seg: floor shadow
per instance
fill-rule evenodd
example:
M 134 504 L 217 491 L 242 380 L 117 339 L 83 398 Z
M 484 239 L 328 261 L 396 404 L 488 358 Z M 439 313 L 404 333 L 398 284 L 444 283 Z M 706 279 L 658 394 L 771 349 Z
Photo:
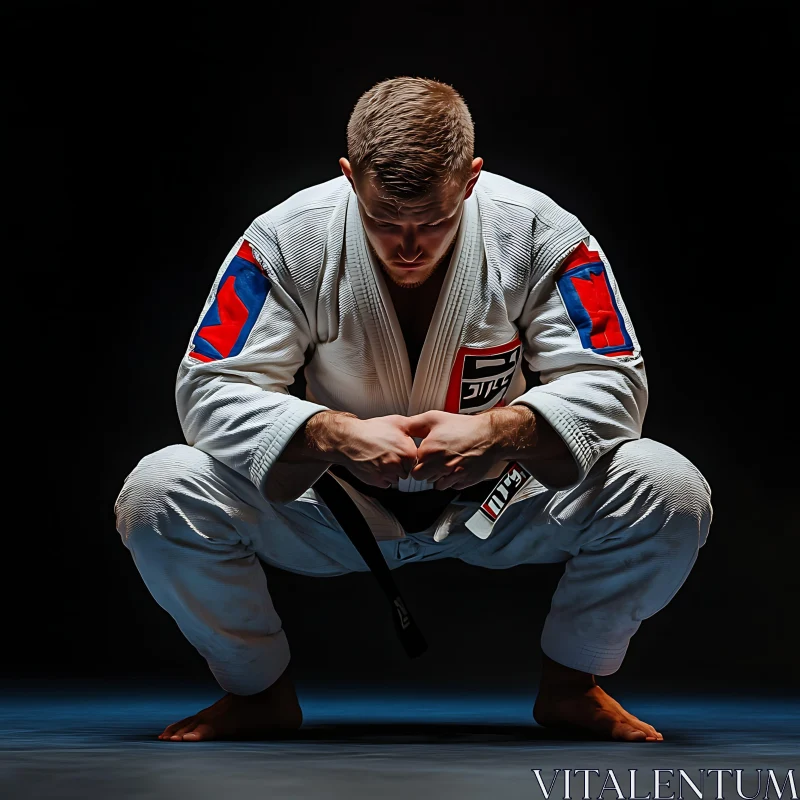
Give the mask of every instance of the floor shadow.
M 249 741 L 305 743 L 398 744 L 506 744 L 540 742 L 567 742 L 602 741 L 600 737 L 594 738 L 582 733 L 549 729 L 534 725 L 447 723 L 337 723 L 308 725 L 291 736 L 270 737 L 241 737 L 235 741 Z M 111 735 L 115 741 L 148 742 L 159 741 L 151 730 Z

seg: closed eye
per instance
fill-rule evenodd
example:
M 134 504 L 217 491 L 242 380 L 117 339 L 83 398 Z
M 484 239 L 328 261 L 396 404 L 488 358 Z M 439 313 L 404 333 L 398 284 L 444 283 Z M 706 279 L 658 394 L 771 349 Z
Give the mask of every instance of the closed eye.
M 393 223 L 390 223 L 373 220 L 373 224 L 377 227 L 386 229 L 387 228 L 400 227 Z M 434 223 L 427 223 L 419 227 L 434 228 L 439 226 L 442 221 Z

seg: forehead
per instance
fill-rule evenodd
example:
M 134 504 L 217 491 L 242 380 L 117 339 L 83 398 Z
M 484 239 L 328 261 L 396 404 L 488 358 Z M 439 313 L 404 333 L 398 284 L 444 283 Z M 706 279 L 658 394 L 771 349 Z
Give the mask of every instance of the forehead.
M 375 181 L 364 178 L 356 181 L 357 194 L 360 204 L 371 217 L 380 220 L 416 222 L 425 222 L 448 217 L 458 209 L 460 194 L 451 190 L 437 189 L 418 198 L 402 199 L 394 199 Z

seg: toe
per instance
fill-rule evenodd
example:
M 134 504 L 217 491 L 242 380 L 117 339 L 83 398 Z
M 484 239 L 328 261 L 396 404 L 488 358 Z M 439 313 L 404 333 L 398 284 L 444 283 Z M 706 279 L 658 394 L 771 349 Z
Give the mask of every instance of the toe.
M 645 732 L 626 723 L 616 726 L 612 733 L 612 738 L 624 741 L 646 741 L 646 734 Z
M 201 741 L 213 739 L 215 738 L 215 732 L 211 725 L 206 723 L 202 723 L 189 732 L 185 733 L 183 737 L 185 741 Z
M 659 741 L 663 740 L 663 736 L 652 725 L 645 723 L 641 723 L 641 729 L 645 731 L 648 741 Z
M 167 739 L 179 729 L 184 726 L 185 726 L 190 722 L 192 718 L 184 718 L 184 719 L 170 725 L 166 727 L 164 731 L 159 736 L 160 739 Z
M 175 741 L 182 741 L 185 735 L 196 728 L 198 723 L 195 721 L 190 721 L 190 722 L 180 727 L 171 734 L 170 740 Z

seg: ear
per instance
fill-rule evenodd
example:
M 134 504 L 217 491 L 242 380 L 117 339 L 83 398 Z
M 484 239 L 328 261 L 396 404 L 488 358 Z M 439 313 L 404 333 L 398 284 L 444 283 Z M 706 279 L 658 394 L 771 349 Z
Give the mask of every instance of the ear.
M 348 180 L 352 187 L 355 192 L 355 186 L 353 178 L 353 172 L 349 160 L 343 157 L 339 159 L 339 164 L 342 172 Z
M 471 167 L 471 173 L 465 189 L 464 199 L 469 198 L 480 175 L 483 164 L 483 159 L 479 157 L 473 160 Z

